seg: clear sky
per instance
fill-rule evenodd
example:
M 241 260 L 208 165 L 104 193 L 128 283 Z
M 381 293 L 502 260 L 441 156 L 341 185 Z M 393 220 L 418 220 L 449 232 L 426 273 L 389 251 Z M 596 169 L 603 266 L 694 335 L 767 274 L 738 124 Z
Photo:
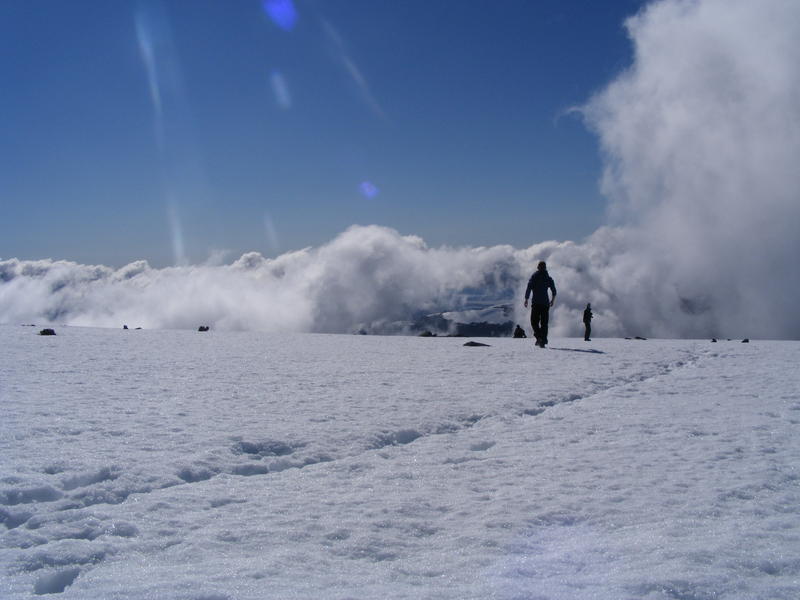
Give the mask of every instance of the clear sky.
M 328 241 L 352 224 L 380 224 L 423 237 L 429 245 L 471 246 L 505 244 L 523 247 L 548 239 L 583 239 L 604 222 L 605 201 L 597 190 L 601 167 L 596 140 L 568 109 L 583 102 L 631 63 L 631 49 L 622 22 L 642 6 L 642 0 L 209 0 L 74 0 L 2 0 L 0 10 L 0 258 L 52 258 L 119 266 L 141 258 L 156 266 L 203 261 L 225 250 L 226 261 L 252 249 L 269 256 Z

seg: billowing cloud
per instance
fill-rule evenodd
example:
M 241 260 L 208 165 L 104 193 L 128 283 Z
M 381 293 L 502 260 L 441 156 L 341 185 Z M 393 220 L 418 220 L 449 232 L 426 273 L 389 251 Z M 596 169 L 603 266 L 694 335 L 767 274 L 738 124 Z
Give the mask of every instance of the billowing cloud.
M 800 289 L 796 260 L 800 253 L 800 171 L 797 167 L 800 147 L 800 4 L 791 0 L 706 0 L 700 1 L 670 0 L 652 4 L 626 23 L 636 53 L 633 65 L 585 106 L 586 119 L 599 136 L 606 165 L 602 188 L 611 201 L 612 218 L 627 228 L 627 246 L 615 262 L 629 261 L 632 274 L 615 282 L 623 306 L 642 314 L 635 325 L 674 335 L 710 334 L 731 331 L 774 337 L 800 337 L 800 324 L 795 305 Z
M 621 335 L 629 332 L 670 335 L 670 315 L 655 312 L 679 300 L 678 296 L 659 297 L 646 267 L 625 251 L 630 241 L 625 230 L 601 229 L 586 243 L 546 242 L 521 250 L 506 246 L 470 248 L 430 248 L 417 236 L 403 236 L 390 228 L 355 225 L 324 246 L 284 254 L 272 260 L 252 251 L 229 265 L 211 264 L 154 269 L 141 260 L 116 270 L 64 261 L 0 261 L 0 323 L 50 323 L 107 327 L 194 328 L 204 323 L 220 329 L 278 331 L 403 333 L 423 313 L 464 310 L 477 295 L 510 304 L 510 318 L 526 325 L 528 317 L 521 304 L 527 279 L 539 260 L 546 260 L 560 290 L 552 322 L 555 335 L 577 335 L 581 329 L 580 318 L 585 302 L 592 302 L 597 318 L 595 326 L 596 335 Z
M 606 167 L 602 187 L 609 199 L 611 223 L 580 243 L 547 241 L 522 250 L 503 245 L 489 248 L 430 248 L 421 239 L 378 226 L 352 227 L 327 244 L 269 259 L 251 252 L 230 265 L 204 265 L 154 269 L 141 261 L 116 270 L 61 261 L 0 260 L 0 323 L 49 322 L 80 325 L 194 328 L 203 323 L 226 329 L 335 332 L 398 332 L 419 313 L 464 309 L 472 295 L 483 294 L 511 304 L 515 322 L 528 323 L 521 303 L 526 281 L 538 260 L 546 260 L 560 292 L 551 322 L 555 335 L 579 335 L 585 302 L 593 303 L 595 335 L 639 335 L 669 337 L 731 337 L 800 338 L 800 316 L 795 305 L 800 289 L 795 261 L 800 254 L 800 168 L 800 44 L 800 4 L 792 0 L 665 0 L 650 5 L 626 23 L 635 51 L 633 65 L 581 108 L 589 126 L 597 133 Z
M 16 259 L 0 261 L 0 318 L 4 322 L 61 322 L 75 325 L 118 326 L 125 324 L 154 328 L 191 328 L 203 323 L 226 329 L 254 329 L 276 331 L 348 332 L 362 329 L 378 332 L 392 330 L 391 323 L 408 319 L 420 311 L 458 308 L 463 301 L 465 288 L 491 286 L 501 291 L 519 279 L 512 247 L 466 249 L 428 248 L 421 239 L 378 226 L 352 227 L 328 244 L 316 249 L 307 249 L 268 259 L 257 253 L 247 253 L 231 265 L 202 265 L 153 269 L 141 261 L 116 270 L 61 261 L 20 261 Z M 513 269 L 513 277 L 496 281 L 497 275 Z

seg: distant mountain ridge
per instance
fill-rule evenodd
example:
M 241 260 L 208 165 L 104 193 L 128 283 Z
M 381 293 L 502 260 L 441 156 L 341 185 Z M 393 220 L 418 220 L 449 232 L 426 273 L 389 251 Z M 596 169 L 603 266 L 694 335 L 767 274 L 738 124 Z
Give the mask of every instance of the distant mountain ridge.
M 463 337 L 469 336 L 484 337 L 506 337 L 511 336 L 514 326 L 514 321 L 508 318 L 513 315 L 512 304 L 495 304 L 484 308 L 426 314 L 413 321 L 412 332 L 417 333 L 430 332 L 437 335 L 447 335 Z

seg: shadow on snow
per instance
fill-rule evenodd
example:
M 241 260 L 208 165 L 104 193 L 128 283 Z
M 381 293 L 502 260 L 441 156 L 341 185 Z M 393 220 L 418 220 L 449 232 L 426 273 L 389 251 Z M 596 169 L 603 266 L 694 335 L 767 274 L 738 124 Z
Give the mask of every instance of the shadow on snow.
M 605 352 L 599 350 L 593 349 L 587 349 L 565 348 L 554 348 L 550 347 L 551 350 L 565 351 L 576 352 L 588 353 L 599 354 L 605 354 Z

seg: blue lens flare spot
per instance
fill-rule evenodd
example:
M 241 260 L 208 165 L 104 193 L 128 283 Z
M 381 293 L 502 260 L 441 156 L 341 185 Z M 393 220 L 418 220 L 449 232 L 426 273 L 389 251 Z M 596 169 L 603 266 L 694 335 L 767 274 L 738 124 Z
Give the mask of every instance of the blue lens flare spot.
M 267 15 L 277 26 L 286 31 L 290 31 L 294 29 L 297 21 L 297 12 L 292 0 L 263 0 L 262 4 L 264 11 Z
M 379 193 L 379 190 L 376 185 L 369 181 L 364 181 L 359 184 L 359 188 L 360 192 L 365 198 L 372 199 L 376 197 Z

